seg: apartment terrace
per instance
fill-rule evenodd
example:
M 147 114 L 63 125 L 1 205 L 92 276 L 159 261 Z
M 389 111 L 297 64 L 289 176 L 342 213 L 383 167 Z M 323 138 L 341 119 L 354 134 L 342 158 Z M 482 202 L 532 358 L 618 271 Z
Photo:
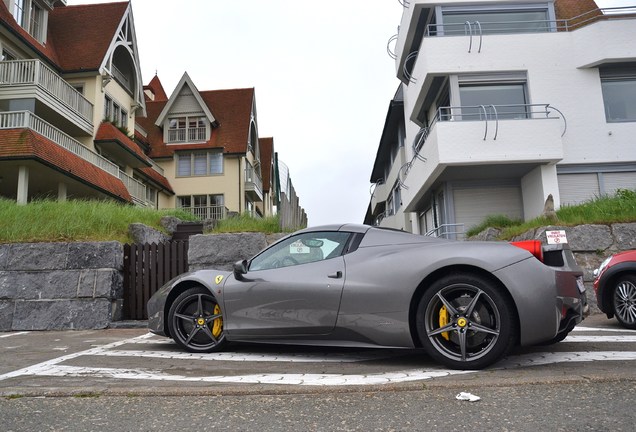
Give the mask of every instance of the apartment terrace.
M 58 129 L 29 111 L 0 112 L 0 130 L 7 129 L 29 129 L 46 138 L 60 147 L 65 149 L 76 155 L 100 169 L 121 180 L 124 184 L 132 197 L 134 202 L 139 205 L 146 205 L 146 186 L 140 182 L 120 170 L 118 166 L 104 158 L 100 155 L 86 147 L 78 141 Z
M 54 71 L 39 60 L 0 61 L 0 86 L 3 90 L 0 94 L 0 98 L 5 100 L 33 98 L 51 108 L 54 112 L 58 112 L 66 118 L 71 120 L 80 129 L 88 134 L 92 134 L 93 128 L 93 104 L 87 100 L 84 96 Z

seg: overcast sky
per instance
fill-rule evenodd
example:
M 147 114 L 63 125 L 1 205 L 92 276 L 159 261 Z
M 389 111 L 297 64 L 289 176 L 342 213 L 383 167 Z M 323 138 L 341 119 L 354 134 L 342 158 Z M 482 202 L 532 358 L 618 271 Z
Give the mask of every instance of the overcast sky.
M 157 72 L 169 96 L 186 70 L 200 91 L 255 87 L 259 137 L 272 137 L 280 159 L 287 164 L 301 205 L 307 212 L 310 226 L 343 222 L 362 223 L 369 202 L 370 176 L 389 103 L 398 87 L 394 63 L 387 53 L 387 42 L 397 31 L 403 9 L 398 0 L 366 0 L 362 1 L 324 0 L 317 2 L 297 0 L 132 0 L 133 10 L 143 80 L 146 85 Z M 636 0 L 597 0 L 598 5 L 634 5 Z M 68 5 L 111 2 L 106 0 L 67 0 Z

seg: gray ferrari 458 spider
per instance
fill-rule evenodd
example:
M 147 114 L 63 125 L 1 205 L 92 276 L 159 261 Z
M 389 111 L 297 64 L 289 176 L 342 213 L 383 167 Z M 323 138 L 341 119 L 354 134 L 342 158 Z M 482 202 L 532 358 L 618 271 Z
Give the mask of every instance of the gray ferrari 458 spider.
M 333 225 L 300 230 L 271 245 L 252 258 L 235 264 L 233 271 L 201 270 L 184 274 L 168 282 L 148 302 L 149 328 L 153 333 L 172 337 L 178 345 L 191 352 L 211 352 L 223 349 L 232 341 L 335 346 L 422 349 L 433 359 L 447 367 L 459 369 L 481 369 L 499 360 L 514 346 L 558 342 L 583 319 L 586 301 L 581 271 L 567 245 L 541 247 L 538 241 L 522 242 L 516 246 L 505 242 L 453 241 L 361 225 Z

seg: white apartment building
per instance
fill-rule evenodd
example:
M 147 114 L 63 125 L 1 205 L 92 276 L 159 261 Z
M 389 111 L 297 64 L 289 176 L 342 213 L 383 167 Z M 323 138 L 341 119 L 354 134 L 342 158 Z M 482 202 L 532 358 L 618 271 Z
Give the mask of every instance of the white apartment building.
M 425 234 L 453 236 L 481 222 L 487 215 L 500 214 L 527 221 L 541 214 L 547 197 L 552 194 L 556 207 L 576 203 L 623 188 L 636 189 L 636 7 L 600 11 L 593 0 L 412 0 L 402 0 L 404 11 L 393 50 L 400 87 L 390 107 L 371 178 L 372 195 L 365 222 Z

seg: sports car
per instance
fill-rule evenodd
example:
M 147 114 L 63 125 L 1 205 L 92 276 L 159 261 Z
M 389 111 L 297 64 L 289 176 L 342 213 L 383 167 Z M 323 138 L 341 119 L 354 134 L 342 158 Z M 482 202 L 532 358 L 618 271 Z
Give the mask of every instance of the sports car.
M 616 317 L 619 323 L 624 327 L 630 329 L 636 329 L 636 250 L 631 250 L 612 255 L 606 259 L 594 273 L 595 277 L 593 284 L 599 309 L 606 314 L 608 318 Z
M 266 248 L 251 259 L 237 262 L 231 271 L 207 269 L 183 274 L 170 281 L 152 296 L 148 303 L 149 326 L 150 332 L 170 337 L 183 349 L 193 352 L 212 352 L 226 348 L 229 341 L 332 346 L 420 349 L 442 365 L 457 369 L 482 369 L 501 359 L 515 346 L 559 341 L 583 319 L 586 300 L 581 271 L 567 245 L 543 246 L 537 241 L 521 242 L 515 246 L 506 242 L 453 241 L 363 225 L 347 224 L 309 228 L 293 233 Z

